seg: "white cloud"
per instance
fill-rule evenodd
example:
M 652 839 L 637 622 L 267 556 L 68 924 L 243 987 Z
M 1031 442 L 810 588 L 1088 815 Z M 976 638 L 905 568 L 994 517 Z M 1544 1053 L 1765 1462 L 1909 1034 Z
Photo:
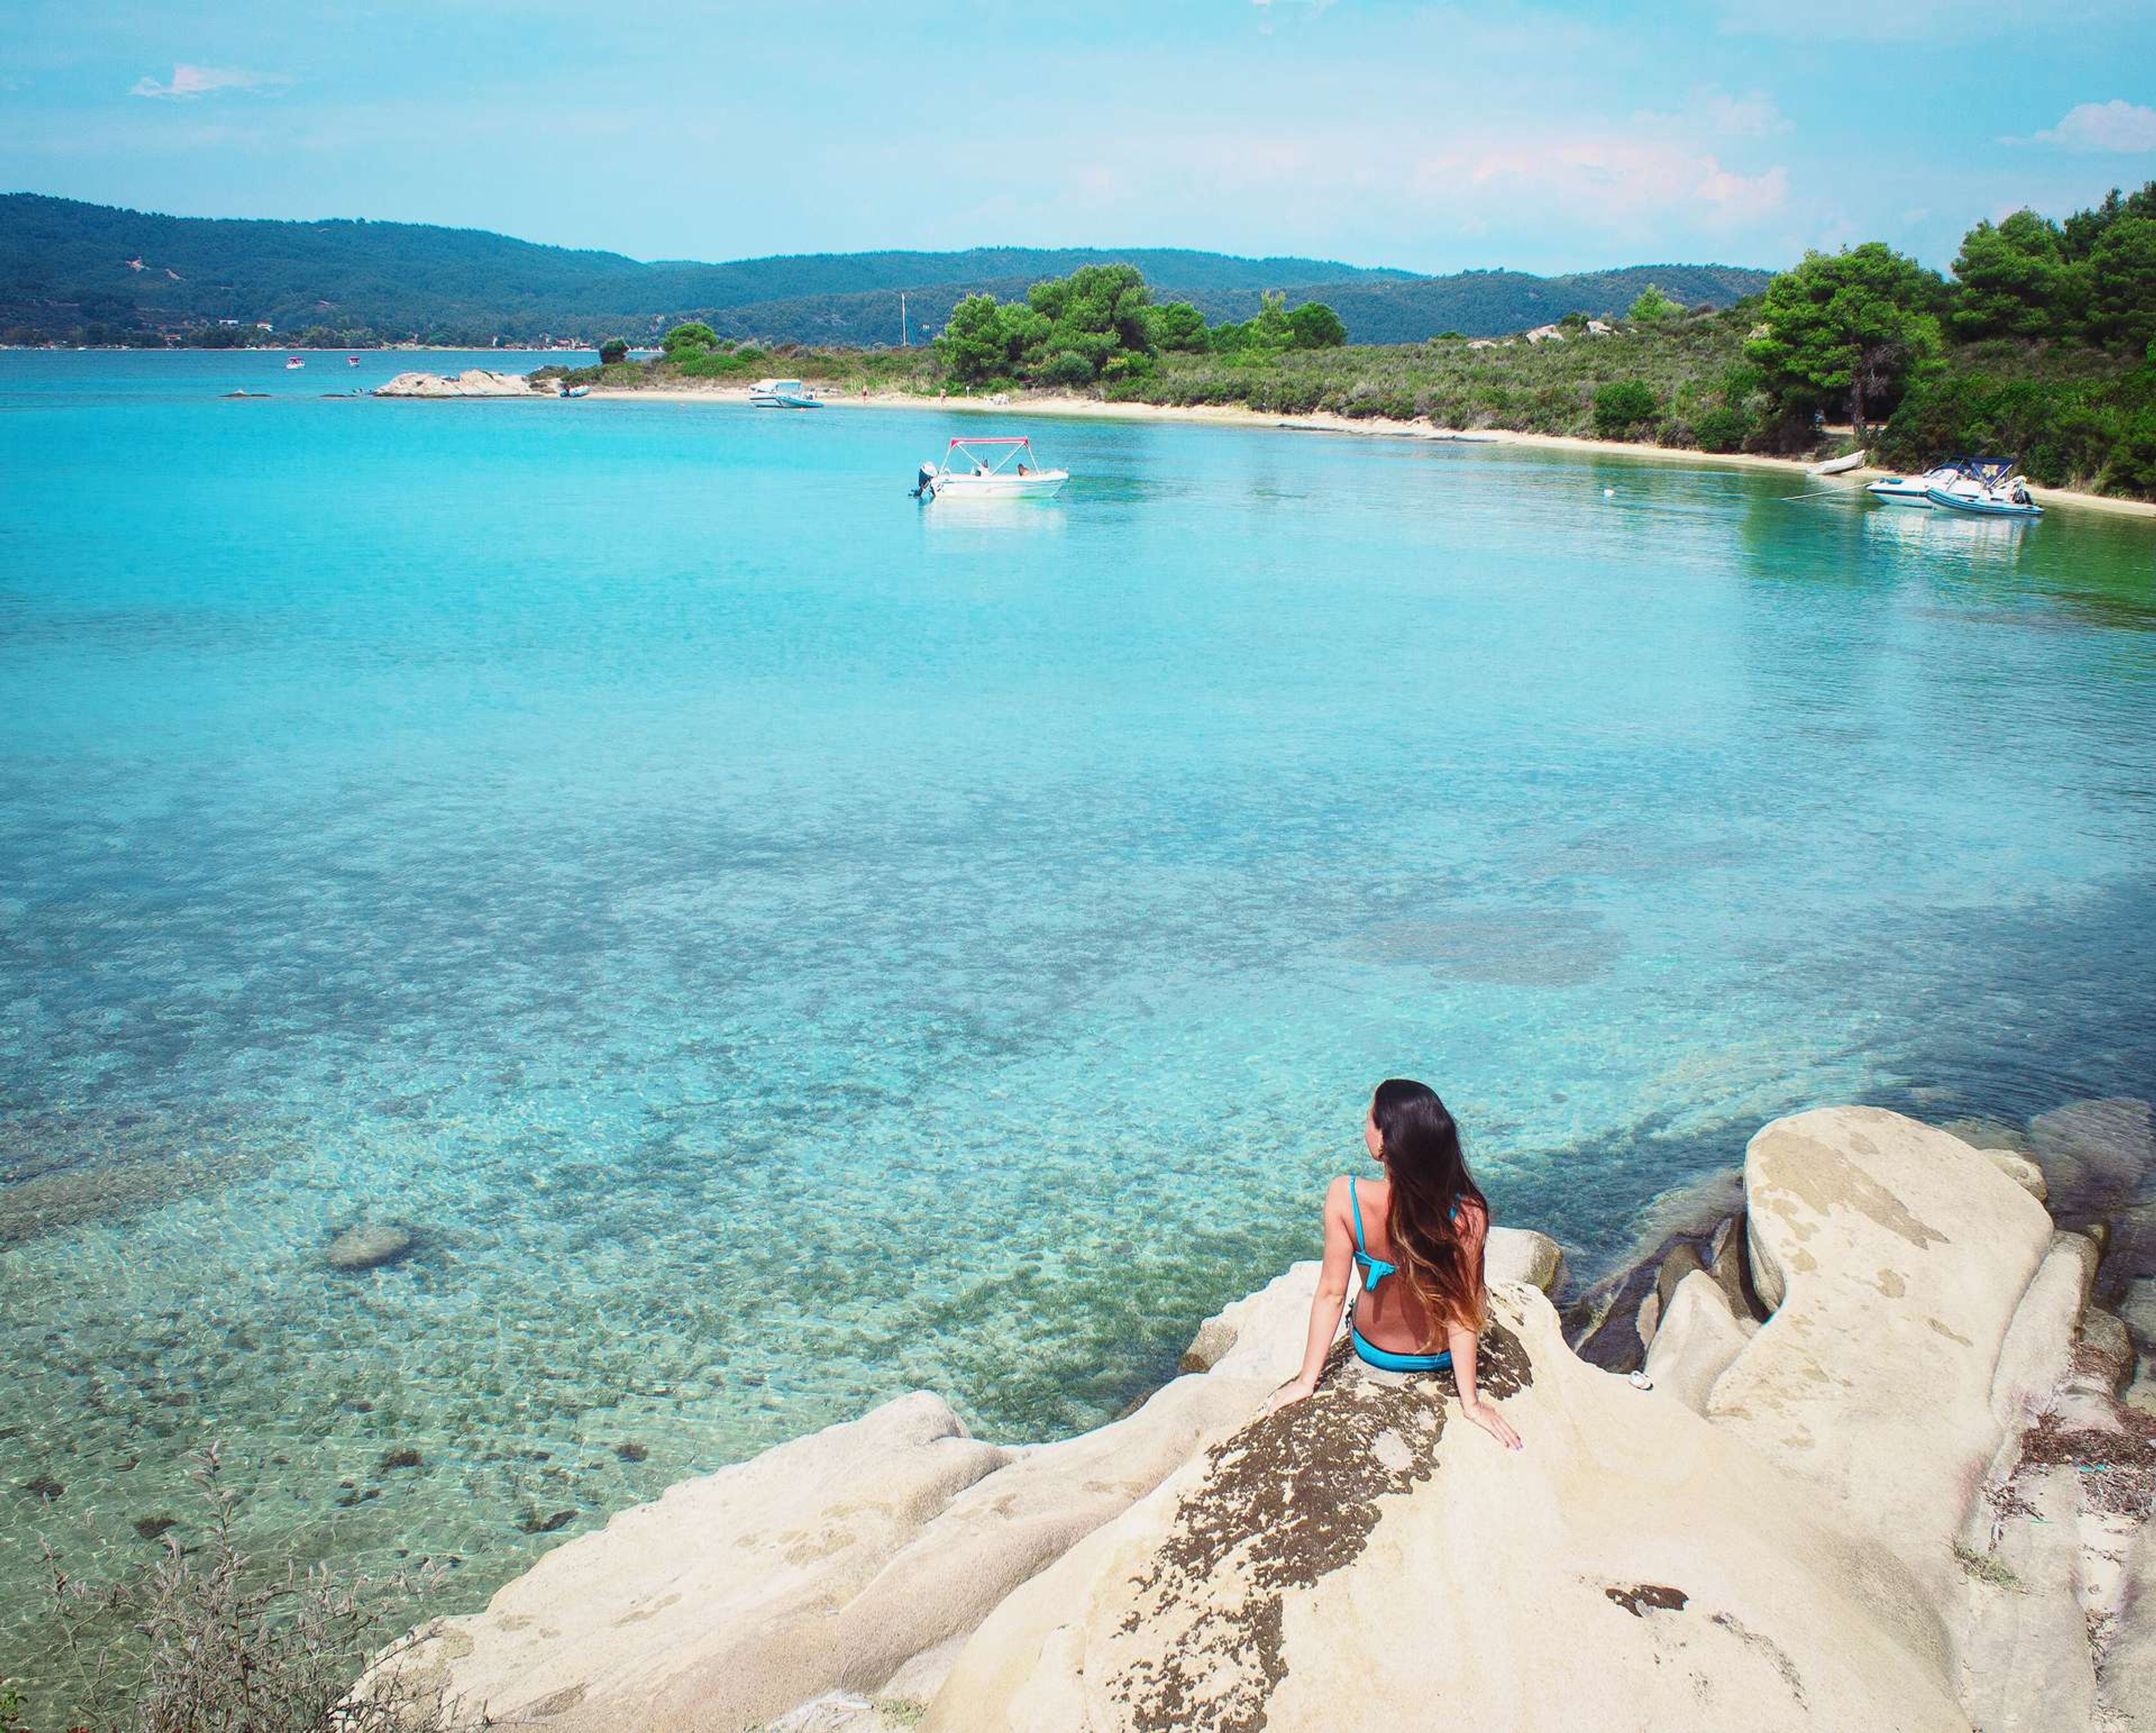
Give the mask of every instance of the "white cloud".
M 239 69 L 212 67 L 188 63 L 177 63 L 169 82 L 162 84 L 149 77 L 141 78 L 132 86 L 129 94 L 140 97 L 166 99 L 194 99 L 223 90 L 259 90 L 287 85 L 291 80 L 283 75 L 261 75 Z
M 1633 116 L 1639 124 L 1673 132 L 1701 133 L 1717 137 L 1765 137 L 1789 132 L 1793 126 L 1768 95 L 1758 90 L 1737 96 L 1714 85 L 1695 87 L 1681 112 L 1640 110 Z
M 1764 136 L 1789 131 L 1792 125 L 1765 93 L 1755 90 L 1740 97 L 1711 90 L 1702 93 L 1701 100 L 1705 119 L 1711 127 L 1723 134 L 1748 136 Z
M 2054 127 L 2036 131 L 2033 141 L 2054 144 L 2080 152 L 2138 152 L 2156 151 L 2156 109 L 2115 99 L 2104 103 L 2086 102 L 2071 108 Z

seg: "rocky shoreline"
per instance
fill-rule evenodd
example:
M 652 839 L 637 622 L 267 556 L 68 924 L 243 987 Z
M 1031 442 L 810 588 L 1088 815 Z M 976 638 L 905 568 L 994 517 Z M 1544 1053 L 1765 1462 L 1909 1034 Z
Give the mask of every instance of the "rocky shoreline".
M 1334 1727 L 1343 1714 L 1399 1725 L 1542 1728 L 2156 1729 L 2156 1151 L 2145 1102 L 2082 1103 L 2018 1130 L 1967 1123 L 1947 1131 L 1876 1108 L 1828 1108 L 1774 1122 L 1752 1139 L 1742 1172 L 1671 1200 L 1661 1241 L 1558 1315 L 1561 1251 L 1539 1233 L 1494 1233 L 1484 1380 L 1527 1441 L 1513 1457 L 1473 1427 L 1450 1426 L 1451 1381 L 1373 1373 L 1337 1346 L 1317 1396 L 1275 1417 L 1253 1417 L 1296 1363 L 1317 1267 L 1301 1263 L 1203 1324 L 1178 1376 L 1125 1418 L 1057 1444 L 1004 1447 L 976 1439 L 942 1399 L 921 1391 L 673 1489 L 552 1552 L 473 1616 L 436 1622 L 370 1683 L 382 1690 L 445 1691 L 466 1711 L 567 1730 L 685 1728 L 858 1733 L 915 1725 L 954 1733 Z

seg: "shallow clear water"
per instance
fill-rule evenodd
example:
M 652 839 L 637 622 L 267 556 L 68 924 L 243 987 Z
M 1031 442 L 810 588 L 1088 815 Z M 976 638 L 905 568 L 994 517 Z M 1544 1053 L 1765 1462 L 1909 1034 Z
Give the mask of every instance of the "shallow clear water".
M 1362 1100 L 1379 1076 L 1424 1076 L 1462 1114 L 1502 1217 L 1556 1231 L 1591 1270 L 1654 1192 L 1733 1159 L 1763 1118 L 1825 1099 L 2010 1116 L 2154 1084 L 2156 525 L 2062 510 L 2030 527 L 1812 501 L 1789 475 L 1255 429 L 1037 419 L 1019 424 L 1078 477 L 1055 505 L 917 507 L 904 490 L 949 427 L 935 413 L 839 409 L 795 416 L 703 404 L 331 402 L 273 357 L 0 354 L 0 1673 L 31 1668 L 38 1535 L 92 1573 L 147 1554 L 135 1520 L 185 1513 L 181 1453 L 224 1439 L 254 1542 L 362 1562 L 454 1555 L 462 1604 L 609 1509 L 914 1385 L 937 1388 L 997 1437 L 1043 1437 L 1099 1422 L 1166 1371 L 1199 1318 L 1311 1249 L 1318 1184 L 1354 1159 Z M 367 1218 L 409 1224 L 415 1254 L 360 1276 L 325 1267 L 329 1239 Z

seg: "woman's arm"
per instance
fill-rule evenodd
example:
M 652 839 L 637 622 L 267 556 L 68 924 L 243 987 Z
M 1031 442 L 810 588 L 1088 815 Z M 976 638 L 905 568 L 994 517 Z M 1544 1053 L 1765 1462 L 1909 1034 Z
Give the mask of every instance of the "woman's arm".
M 1476 1380 L 1477 1337 L 1473 1331 L 1455 1325 L 1448 1329 L 1448 1342 L 1456 1386 L 1465 1416 L 1488 1432 L 1510 1451 L 1522 1448 L 1520 1437 L 1493 1405 L 1478 1396 Z
M 1325 1357 L 1339 1329 L 1352 1265 L 1352 1236 L 1348 1223 L 1348 1181 L 1344 1178 L 1333 1180 L 1328 1188 L 1323 1209 L 1324 1247 L 1317 1288 L 1311 1311 L 1302 1365 L 1296 1377 L 1274 1394 L 1265 1412 L 1269 1413 L 1314 1394 Z
M 1519 1436 L 1492 1404 L 1478 1395 L 1476 1376 L 1478 1340 L 1476 1333 L 1460 1325 L 1449 1326 L 1446 1339 L 1464 1415 L 1485 1429 L 1508 1450 L 1519 1450 L 1522 1444 Z M 1462 1226 L 1471 1266 L 1480 1268 L 1486 1244 L 1487 1216 L 1481 1211 L 1471 1210 Z

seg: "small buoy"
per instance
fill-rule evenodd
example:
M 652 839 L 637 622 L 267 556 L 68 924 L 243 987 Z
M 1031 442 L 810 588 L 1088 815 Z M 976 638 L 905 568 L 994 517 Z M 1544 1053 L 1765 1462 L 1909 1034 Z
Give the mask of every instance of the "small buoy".
M 1608 498 L 1614 498 L 1614 487 L 1605 487 L 1603 491 L 1604 497 Z

